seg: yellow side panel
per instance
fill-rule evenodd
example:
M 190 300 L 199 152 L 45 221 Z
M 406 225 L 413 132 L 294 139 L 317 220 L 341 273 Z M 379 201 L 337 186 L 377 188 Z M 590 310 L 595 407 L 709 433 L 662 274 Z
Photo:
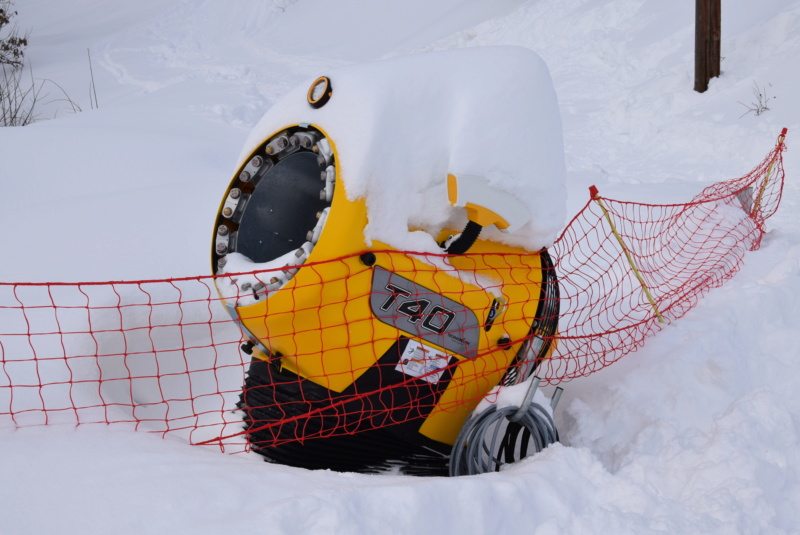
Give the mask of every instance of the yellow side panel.
M 239 309 L 240 318 L 249 331 L 260 340 L 265 341 L 269 350 L 283 354 L 282 365 L 297 374 L 336 392 L 341 392 L 375 362 L 396 340 L 396 329 L 374 320 L 369 304 L 371 286 L 371 270 L 357 258 L 303 267 L 285 287 L 263 302 Z

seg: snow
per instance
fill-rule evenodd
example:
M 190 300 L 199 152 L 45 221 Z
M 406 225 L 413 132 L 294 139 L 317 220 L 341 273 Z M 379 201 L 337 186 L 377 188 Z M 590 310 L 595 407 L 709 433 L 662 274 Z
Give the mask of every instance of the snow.
M 447 174 L 484 176 L 490 186 L 524 201 L 532 219 L 518 231 L 503 235 L 493 227 L 487 228 L 486 237 L 535 250 L 551 245 L 565 223 L 564 159 L 558 105 L 547 68 L 535 53 L 520 47 L 484 47 L 407 56 L 384 61 L 340 67 L 326 71 L 334 90 L 330 101 L 322 108 L 314 110 L 306 103 L 306 94 L 316 75 L 299 85 L 271 108 L 253 130 L 243 150 L 240 163 L 244 163 L 258 145 L 280 130 L 297 122 L 317 125 L 335 142 L 339 156 L 337 162 L 349 200 L 366 198 L 368 222 L 365 237 L 368 243 L 377 240 L 402 250 L 440 252 L 434 237 L 460 214 L 459 229 L 467 222 L 462 210 L 449 207 L 446 186 Z M 427 229 L 428 235 L 408 230 Z
M 795 138 L 800 128 L 800 28 L 800 2 L 788 0 L 723 3 L 722 74 L 703 95 L 693 92 L 693 5 L 655 0 L 573 0 L 399 2 L 341 1 L 339 11 L 323 0 L 221 3 L 208 0 L 123 1 L 43 0 L 18 4 L 20 28 L 31 27 L 29 54 L 35 77 L 55 80 L 85 111 L 72 115 L 56 100 L 42 109 L 43 120 L 26 128 L 0 129 L 1 281 L 130 280 L 208 274 L 213 215 L 251 130 L 275 102 L 323 72 L 358 72 L 361 62 L 479 46 L 522 46 L 540 55 L 549 70 L 560 107 L 566 161 L 567 215 L 573 215 L 588 199 L 588 186 L 595 184 L 604 197 L 650 202 L 686 202 L 713 181 L 745 175 L 771 149 L 782 126 L 789 128 L 784 199 L 759 250 L 746 254 L 742 270 L 723 287 L 706 295 L 696 308 L 613 366 L 568 384 L 554 416 L 563 442 L 500 473 L 454 479 L 314 472 L 267 464 L 247 454 L 231 455 L 119 426 L 0 428 L 0 533 L 219 533 L 223 531 L 285 533 L 720 533 L 797 533 L 800 522 L 800 401 L 795 384 L 800 373 L 800 223 Z M 770 110 L 759 116 L 748 112 L 754 85 L 767 90 Z M 90 109 L 87 47 L 91 52 L 100 108 Z

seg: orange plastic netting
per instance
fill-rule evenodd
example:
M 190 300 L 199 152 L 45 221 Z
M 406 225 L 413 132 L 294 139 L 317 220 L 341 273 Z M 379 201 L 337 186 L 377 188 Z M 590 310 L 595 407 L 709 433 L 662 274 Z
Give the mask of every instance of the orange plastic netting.
M 15 426 L 100 423 L 125 424 L 158 432 L 179 434 L 194 443 L 214 443 L 236 450 L 246 446 L 237 406 L 250 356 L 241 352 L 242 333 L 221 302 L 212 276 L 166 280 L 88 283 L 0 283 L 0 422 Z M 572 219 L 550 250 L 558 278 L 560 314 L 553 353 L 537 370 L 543 381 L 555 384 L 597 371 L 643 345 L 650 334 L 689 311 L 704 292 L 721 285 L 738 271 L 747 250 L 757 249 L 765 231 L 765 221 L 778 209 L 784 181 L 784 129 L 774 150 L 747 176 L 714 184 L 685 204 L 657 205 L 604 199 L 594 188 L 585 207 Z M 444 359 L 441 366 L 414 373 L 404 370 L 409 380 L 390 385 L 377 376 L 375 384 L 379 394 L 351 388 L 319 408 L 316 400 L 301 398 L 286 403 L 300 406 L 284 413 L 286 420 L 297 421 L 298 414 L 341 419 L 332 426 L 295 425 L 288 439 L 276 429 L 275 440 L 296 440 L 401 423 L 402 418 L 416 419 L 441 398 L 431 396 L 437 382 L 460 364 Z M 483 386 L 447 400 L 452 409 L 461 404 L 475 406 L 477 394 L 496 384 L 503 371 L 500 364 L 470 371 Z M 377 347 L 376 333 L 342 322 L 342 356 L 357 347 Z M 414 254 L 424 265 L 447 266 L 446 255 Z M 330 261 L 342 265 L 343 288 L 356 287 L 348 282 L 351 256 Z M 494 268 L 501 271 L 526 261 L 518 255 L 508 255 Z M 446 318 L 440 314 L 427 319 L 434 328 L 442 327 Z M 271 272 L 250 274 L 268 285 Z M 299 334 L 319 328 L 297 324 Z M 305 264 L 303 270 L 321 269 L 320 264 Z M 399 369 L 396 359 L 385 366 Z M 400 274 L 409 266 L 397 264 Z

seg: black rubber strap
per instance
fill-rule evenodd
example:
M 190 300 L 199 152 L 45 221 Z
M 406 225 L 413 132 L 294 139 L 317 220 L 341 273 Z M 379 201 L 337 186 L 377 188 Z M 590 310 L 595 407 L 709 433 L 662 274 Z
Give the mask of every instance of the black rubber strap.
M 469 250 L 478 238 L 483 227 L 481 225 L 470 220 L 459 237 L 451 243 L 446 252 L 450 254 L 464 254 Z

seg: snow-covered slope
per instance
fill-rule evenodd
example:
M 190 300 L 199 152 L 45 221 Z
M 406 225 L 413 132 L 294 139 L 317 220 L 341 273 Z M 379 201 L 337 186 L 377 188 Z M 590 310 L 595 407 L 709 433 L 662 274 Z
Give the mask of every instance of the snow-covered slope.
M 795 386 L 800 375 L 800 235 L 797 137 L 800 127 L 800 2 L 783 0 L 723 3 L 722 74 L 703 95 L 693 92 L 693 7 L 688 3 L 641 0 L 420 1 L 303 0 L 262 3 L 201 0 L 139 1 L 42 0 L 18 5 L 20 27 L 31 28 L 29 55 L 35 77 L 55 80 L 85 111 L 70 115 L 54 87 L 41 115 L 49 119 L 24 128 L 0 129 L 0 251 L 0 279 L 10 281 L 143 279 L 207 273 L 212 219 L 245 140 L 260 116 L 293 87 L 333 66 L 406 54 L 483 45 L 519 45 L 537 52 L 548 65 L 560 104 L 567 164 L 568 215 L 585 203 L 592 183 L 607 197 L 660 202 L 685 201 L 713 181 L 744 175 L 771 149 L 782 126 L 788 127 L 787 179 L 782 208 L 771 220 L 761 250 L 748 254 L 742 271 L 724 287 L 707 295 L 693 311 L 618 363 L 590 377 L 570 382 L 555 416 L 564 442 L 503 472 L 455 480 L 307 472 L 123 429 L 46 427 L 15 430 L 0 421 L 0 533 L 218 533 L 223 532 L 312 533 L 798 533 L 800 524 L 800 397 Z M 100 108 L 90 109 L 88 48 L 91 55 Z M 767 95 L 769 110 L 760 116 L 750 112 L 756 87 Z

